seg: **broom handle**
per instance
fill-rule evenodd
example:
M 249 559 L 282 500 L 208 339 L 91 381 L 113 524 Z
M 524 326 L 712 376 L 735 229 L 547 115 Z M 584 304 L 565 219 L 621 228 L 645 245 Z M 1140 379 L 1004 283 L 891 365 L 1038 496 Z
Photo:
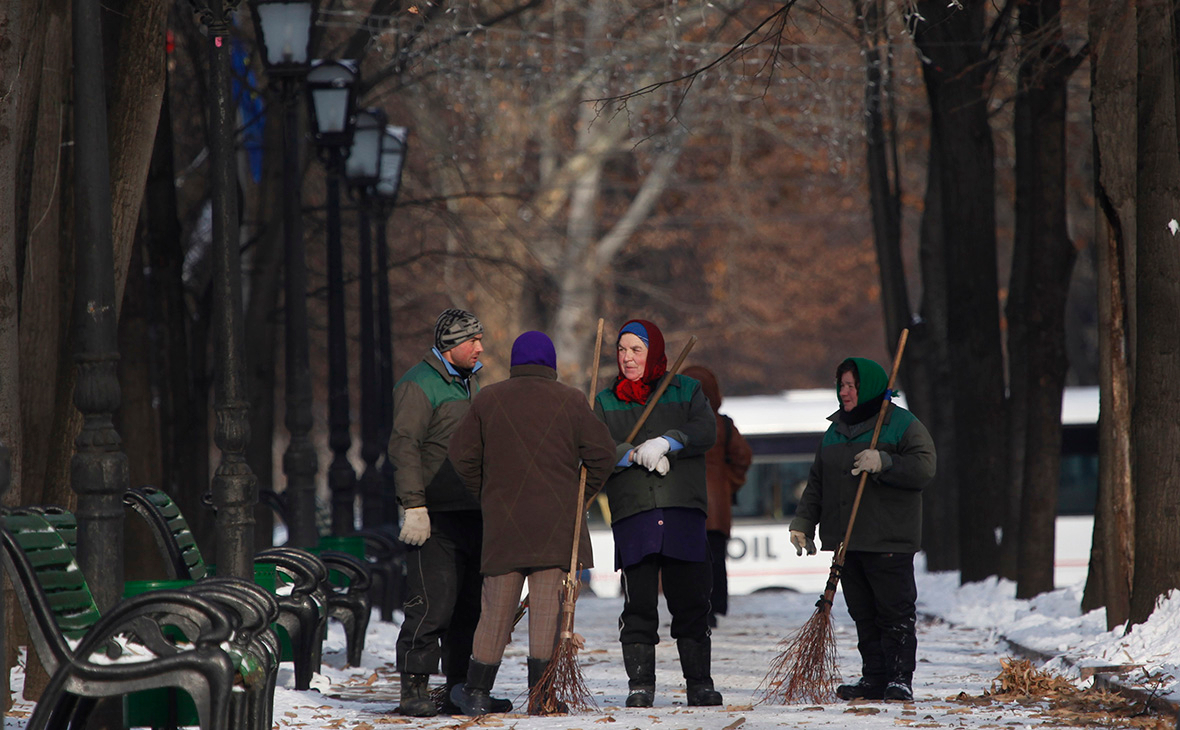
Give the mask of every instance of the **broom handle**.
M 598 318 L 596 340 L 594 351 L 592 376 L 589 399 L 591 406 L 597 390 L 597 385 L 600 366 L 601 349 L 604 324 L 604 319 Z M 576 574 L 578 550 L 584 509 L 578 509 L 576 513 L 574 535 L 569 574 L 571 581 Z M 579 505 L 583 504 L 587 474 L 586 466 L 582 465 L 580 469 L 578 498 L 575 504 Z
M 839 565 L 843 565 L 845 556 L 865 486 L 867 481 L 868 473 L 862 471 L 844 538 L 837 552 L 835 562 Z M 908 337 L 908 328 L 902 330 L 899 340 L 887 386 L 887 391 L 892 390 Z M 885 413 L 890 402 L 889 397 L 882 401 L 870 443 L 869 449 L 875 449 L 883 423 Z

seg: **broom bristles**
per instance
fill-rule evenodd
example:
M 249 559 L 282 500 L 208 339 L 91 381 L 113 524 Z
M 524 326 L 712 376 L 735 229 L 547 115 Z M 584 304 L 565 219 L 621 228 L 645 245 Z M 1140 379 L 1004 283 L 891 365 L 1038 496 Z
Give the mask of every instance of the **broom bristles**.
M 762 696 L 758 703 L 787 704 L 809 701 L 822 704 L 832 699 L 838 675 L 836 642 L 831 617 L 831 602 L 826 595 L 817 604 L 816 610 L 811 617 L 793 636 L 783 639 L 779 644 L 780 652 L 773 661 L 759 688 Z
M 577 579 L 575 575 L 567 577 L 563 599 L 561 632 L 548 666 L 536 684 L 530 688 L 528 696 L 528 712 L 532 715 L 546 715 L 565 714 L 572 710 L 586 710 L 596 706 L 585 681 L 577 656 L 579 647 L 573 632 L 574 609 L 579 587 Z

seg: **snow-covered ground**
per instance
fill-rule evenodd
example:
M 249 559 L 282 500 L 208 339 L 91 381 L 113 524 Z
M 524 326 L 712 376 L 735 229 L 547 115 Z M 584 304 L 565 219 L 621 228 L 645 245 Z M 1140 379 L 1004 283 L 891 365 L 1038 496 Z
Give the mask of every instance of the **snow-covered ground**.
M 477 722 L 480 727 L 513 727 L 522 730 L 551 730 L 614 724 L 630 729 L 650 730 L 692 728 L 724 730 L 811 727 L 893 728 L 898 726 L 975 728 L 1062 727 L 1094 727 L 1091 720 L 1051 711 L 1044 702 L 998 701 L 984 696 L 1001 670 L 1001 660 L 1013 655 L 1005 638 L 1048 654 L 1061 656 L 1046 667 L 1083 685 L 1087 666 L 1138 665 L 1122 682 L 1161 694 L 1176 703 L 1180 692 L 1180 594 L 1162 601 L 1150 621 L 1123 636 L 1121 630 L 1107 633 L 1102 612 L 1079 615 L 1080 586 L 1060 589 L 1030 601 L 1017 601 L 1012 583 L 994 580 L 959 587 L 957 574 L 920 573 L 919 664 L 914 683 L 914 703 L 863 702 L 784 706 L 759 703 L 758 688 L 780 640 L 797 630 L 813 613 L 816 595 L 781 592 L 732 597 L 730 610 L 713 634 L 714 680 L 726 703 L 720 708 L 687 708 L 674 642 L 667 637 L 667 616 L 657 654 L 658 670 L 656 707 L 649 709 L 625 709 L 626 681 L 617 640 L 617 619 L 622 599 L 585 596 L 578 602 L 576 626 L 587 642 L 579 661 L 598 708 L 564 717 L 490 716 Z M 333 624 L 326 644 L 322 674 L 311 691 L 295 692 L 290 668 L 281 670 L 275 701 L 275 727 L 365 730 L 388 724 L 444 729 L 468 727 L 468 717 L 406 718 L 396 714 L 398 682 L 395 664 L 396 624 L 380 623 L 374 613 L 361 668 L 345 667 L 343 631 Z M 507 650 L 494 693 L 521 703 L 526 687 L 527 617 Z M 833 612 L 842 673 L 851 680 L 859 674 L 854 633 L 839 594 Z M 31 704 L 18 699 L 5 721 L 6 730 L 24 729 Z M 14 690 L 24 683 L 20 666 L 12 672 Z M 1175 727 L 1174 717 L 1163 726 Z

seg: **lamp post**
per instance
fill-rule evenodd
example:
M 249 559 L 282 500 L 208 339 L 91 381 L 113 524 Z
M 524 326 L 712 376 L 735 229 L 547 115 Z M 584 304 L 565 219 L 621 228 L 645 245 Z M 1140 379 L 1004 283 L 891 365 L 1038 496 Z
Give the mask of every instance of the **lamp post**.
M 378 430 L 380 442 L 386 450 L 391 436 L 393 409 L 393 362 L 391 308 L 389 293 L 389 274 L 386 230 L 387 218 L 395 206 L 407 151 L 408 131 L 406 127 L 386 126 L 382 139 L 381 150 L 380 177 L 374 188 L 374 195 L 379 207 L 376 221 L 377 317 L 379 348 L 378 361 L 381 411 Z M 396 526 L 398 520 L 394 469 L 387 456 L 383 463 L 384 512 L 382 523 Z
M 352 148 L 345 162 L 345 174 L 357 203 L 359 240 L 360 332 L 361 361 L 360 365 L 362 457 L 366 465 L 358 483 L 362 499 L 362 524 L 367 528 L 379 526 L 383 520 L 382 497 L 383 486 L 377 463 L 383 450 L 379 442 L 379 424 L 381 412 L 374 323 L 371 223 L 372 190 L 380 178 L 381 145 L 385 124 L 384 113 L 379 109 L 371 108 L 357 112 Z
M 278 93 L 282 109 L 283 204 L 285 331 L 285 425 L 289 433 L 289 442 L 283 457 L 283 470 L 287 479 L 286 494 L 290 517 L 289 544 L 298 547 L 313 547 L 318 541 L 315 514 L 315 482 L 318 466 L 316 451 L 310 437 L 313 421 L 307 307 L 306 303 L 307 277 L 301 207 L 299 123 L 297 102 L 308 71 L 310 59 L 310 32 L 314 22 L 314 9 L 311 0 L 252 0 L 256 36 L 261 46 L 263 63 L 271 83 Z
M 98 608 L 107 610 L 121 598 L 123 587 L 123 495 L 129 480 L 127 460 L 112 418 L 122 399 L 116 372 L 118 357 L 106 99 L 104 90 L 102 41 L 99 0 L 73 0 L 73 29 L 75 105 L 75 258 L 74 335 L 77 376 L 72 400 L 83 416 L 83 426 L 75 440 L 76 451 L 71 460 L 71 485 L 77 496 L 79 565 L 91 584 Z
M 231 67 L 229 34 L 230 18 L 239 0 L 192 0 L 195 8 L 208 32 L 210 55 L 210 167 L 214 264 L 213 289 L 214 314 L 213 323 L 216 333 L 215 360 L 218 372 L 214 407 L 216 419 L 214 438 L 222 456 L 211 483 L 212 500 L 216 513 L 216 557 L 220 575 L 253 580 L 254 510 L 258 499 L 257 482 L 244 457 L 250 434 L 243 374 L 243 332 L 241 309 L 241 275 L 236 171 L 234 157 L 234 111 L 230 93 Z
M 328 482 L 331 493 L 333 535 L 344 535 L 354 531 L 354 499 L 356 475 L 346 456 L 351 444 L 345 318 L 339 184 L 343 166 L 343 151 L 350 146 L 355 120 L 353 112 L 356 68 L 352 62 L 324 60 L 314 63 L 307 76 L 314 137 L 326 167 L 327 209 L 327 250 L 329 301 L 329 443 L 334 455 L 328 471 Z

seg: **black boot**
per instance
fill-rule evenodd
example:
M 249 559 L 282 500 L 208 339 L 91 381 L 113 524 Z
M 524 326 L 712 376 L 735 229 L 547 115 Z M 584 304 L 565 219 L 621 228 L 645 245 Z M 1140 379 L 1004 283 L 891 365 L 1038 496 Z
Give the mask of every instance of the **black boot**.
M 454 686 L 451 691 L 451 699 L 464 715 L 471 716 L 478 716 L 488 714 L 494 711 L 490 691 L 494 683 L 500 664 L 484 664 L 472 659 L 469 665 L 466 682 Z
M 883 699 L 887 700 L 904 701 L 913 701 L 912 684 L 912 675 L 909 673 L 898 673 L 890 679 L 883 692 Z
M 699 639 L 683 638 L 676 640 L 686 686 L 687 704 L 691 706 L 717 706 L 722 704 L 722 695 L 715 690 L 711 674 L 711 638 L 707 636 Z
M 529 697 L 528 715 L 537 715 L 569 714 L 569 707 L 559 699 L 552 698 L 556 706 L 548 710 L 538 705 L 533 691 L 541 679 L 550 664 L 550 660 L 530 656 L 527 660 Z
M 442 696 L 441 705 L 437 707 L 438 714 L 449 715 L 465 714 L 457 704 L 452 700 L 451 695 L 455 687 L 464 683 L 466 679 L 453 679 L 448 677 Z M 507 713 L 513 711 L 513 705 L 511 701 L 505 698 L 499 698 L 491 697 L 491 706 L 490 713 Z
M 437 709 L 434 702 L 431 698 L 428 685 L 429 675 L 425 673 L 419 674 L 401 672 L 401 688 L 399 712 L 403 715 L 417 717 L 431 717 L 437 715 Z
M 624 643 L 622 649 L 625 669 L 629 679 L 629 694 L 626 700 L 626 707 L 651 707 L 654 701 L 655 679 L 655 648 L 654 644 Z
M 856 683 L 839 685 L 836 690 L 837 698 L 844 700 L 865 699 L 872 700 L 880 700 L 885 698 L 885 683 L 883 677 L 871 677 L 865 676 L 858 679 Z

